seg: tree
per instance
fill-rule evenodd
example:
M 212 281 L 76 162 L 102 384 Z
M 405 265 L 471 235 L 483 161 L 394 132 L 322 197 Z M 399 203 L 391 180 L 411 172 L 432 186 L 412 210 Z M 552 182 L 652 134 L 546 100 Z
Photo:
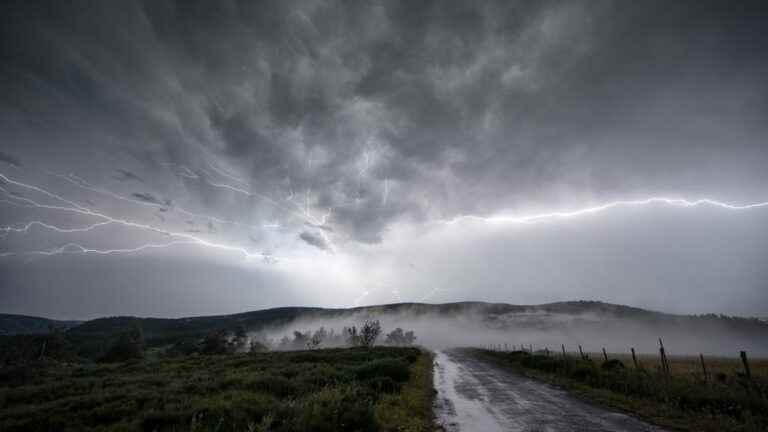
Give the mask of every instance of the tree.
M 249 352 L 251 353 L 264 352 L 269 351 L 269 348 L 262 342 L 258 340 L 254 339 L 253 338 L 250 342 L 249 347 Z
M 379 320 L 366 320 L 364 324 L 361 328 L 359 336 L 360 342 L 359 340 L 360 345 L 369 348 L 374 345 L 376 340 L 381 333 L 381 328 Z
M 310 336 L 309 332 L 303 333 L 297 331 L 293 331 L 294 338 L 292 344 L 292 348 L 298 350 L 302 349 L 306 349 L 310 340 Z
M 120 362 L 134 360 L 140 360 L 144 358 L 144 352 L 145 346 L 143 332 L 140 323 L 135 322 L 129 330 L 120 334 L 115 342 L 101 359 L 104 362 Z
M 282 337 L 279 343 L 278 348 L 280 350 L 286 350 L 290 349 L 291 340 L 287 335 Z
M 70 360 L 76 357 L 72 345 L 66 338 L 62 328 L 49 324 L 48 328 L 49 333 L 42 338 L 42 342 L 38 357 L 40 359 L 47 358 L 59 360 Z
M 248 343 L 248 337 L 247 332 L 244 326 L 240 325 L 235 328 L 234 332 L 234 336 L 232 340 L 233 347 L 234 351 L 241 352 L 245 351 L 246 347 Z
M 357 346 L 361 345 L 360 342 L 361 339 L 356 327 L 353 326 L 348 328 L 344 327 L 344 332 L 346 336 L 346 344 L 349 346 Z
M 229 343 L 227 332 L 225 329 L 211 330 L 203 340 L 202 349 L 202 353 L 207 354 L 223 354 L 231 352 L 233 347 Z
M 402 328 L 397 328 L 386 335 L 385 340 L 386 345 L 400 346 L 410 346 L 415 342 L 416 338 L 413 331 L 403 332 Z
M 327 340 L 329 335 L 325 328 L 322 326 L 317 330 L 315 331 L 309 339 L 307 343 L 307 349 L 313 349 L 317 348 Z

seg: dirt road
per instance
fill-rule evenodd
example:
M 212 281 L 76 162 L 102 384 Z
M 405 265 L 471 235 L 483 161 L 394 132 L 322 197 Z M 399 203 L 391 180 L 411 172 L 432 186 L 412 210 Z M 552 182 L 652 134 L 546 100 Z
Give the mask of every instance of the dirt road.
M 436 403 L 436 413 L 439 421 L 446 431 L 486 432 L 497 431 L 601 431 L 658 432 L 663 430 L 623 414 L 594 406 L 578 400 L 559 388 L 525 377 L 497 366 L 487 360 L 481 359 L 461 350 L 449 350 L 436 352 L 435 385 L 438 392 Z

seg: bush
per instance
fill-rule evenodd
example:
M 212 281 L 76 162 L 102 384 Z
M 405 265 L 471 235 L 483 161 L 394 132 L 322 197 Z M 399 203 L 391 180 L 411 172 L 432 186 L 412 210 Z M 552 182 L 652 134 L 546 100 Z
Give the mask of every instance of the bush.
M 144 358 L 144 352 L 145 346 L 143 332 L 139 324 L 135 323 L 131 329 L 118 335 L 117 339 L 110 348 L 100 360 L 102 362 L 122 362 L 140 360 Z
M 592 364 L 587 364 L 581 363 L 574 368 L 570 374 L 571 377 L 580 381 L 585 382 L 590 381 L 596 378 L 598 374 L 598 372 Z
M 247 382 L 244 387 L 250 390 L 260 392 L 271 394 L 279 398 L 283 398 L 299 394 L 299 388 L 292 381 L 280 376 L 275 376 L 270 375 L 266 376 L 261 376 Z
M 408 366 L 404 361 L 397 359 L 389 359 L 385 358 L 371 361 L 359 367 L 355 372 L 356 377 L 360 379 L 366 380 L 383 377 L 389 378 L 395 382 L 404 382 L 409 379 L 410 373 Z
M 420 351 L 414 348 L 377 347 L 369 349 L 333 349 L 298 352 L 178 356 L 146 362 L 116 365 L 96 364 L 73 366 L 57 364 L 44 367 L 31 367 L 27 373 L 18 369 L 0 370 L 8 379 L 19 371 L 34 381 L 18 387 L 0 386 L 0 430 L 29 432 L 55 430 L 102 431 L 108 430 L 195 431 L 216 430 L 220 432 L 255 430 L 283 431 L 365 431 L 378 429 L 373 413 L 385 399 L 391 404 L 400 400 L 410 374 L 412 360 L 427 367 L 422 373 L 431 375 L 431 362 L 418 355 Z M 416 388 L 431 397 L 431 388 L 420 383 Z M 429 410 L 422 414 L 412 414 L 412 418 L 428 421 Z
M 601 366 L 601 369 L 608 371 L 614 370 L 617 369 L 623 369 L 625 368 L 624 363 L 617 359 L 610 359 L 610 360 L 603 362 Z

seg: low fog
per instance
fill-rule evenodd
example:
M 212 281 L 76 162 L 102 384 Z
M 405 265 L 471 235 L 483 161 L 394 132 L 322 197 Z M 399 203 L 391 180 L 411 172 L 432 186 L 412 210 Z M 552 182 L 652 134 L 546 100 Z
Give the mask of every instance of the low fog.
M 599 352 L 604 348 L 611 353 L 629 353 L 631 346 L 639 353 L 658 354 L 659 343 L 657 339 L 662 338 L 668 355 L 695 355 L 702 354 L 736 357 L 741 349 L 760 356 L 768 355 L 768 322 L 712 316 L 694 317 L 662 314 L 598 303 L 565 303 L 531 307 L 487 304 L 407 305 L 385 306 L 338 311 L 327 310 L 309 313 L 305 316 L 286 324 L 269 327 L 250 333 L 251 338 L 271 342 L 271 348 L 278 349 L 280 340 L 285 337 L 293 339 L 294 331 L 312 334 L 321 327 L 340 335 L 345 327 L 360 326 L 367 320 L 379 320 L 383 331 L 376 343 L 384 343 L 385 335 L 396 328 L 415 332 L 415 344 L 434 349 L 495 346 L 509 349 L 522 347 L 560 352 L 562 343 L 568 352 L 578 352 L 579 345 L 587 352 Z M 552 309 L 572 309 L 572 311 L 557 312 Z

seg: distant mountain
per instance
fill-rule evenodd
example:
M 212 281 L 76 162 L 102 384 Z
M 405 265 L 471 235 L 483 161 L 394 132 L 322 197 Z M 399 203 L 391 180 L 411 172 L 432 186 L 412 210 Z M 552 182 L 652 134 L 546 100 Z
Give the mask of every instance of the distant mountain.
M 119 317 L 101 318 L 79 323 L 53 321 L 42 318 L 3 315 L 2 328 L 9 334 L 45 332 L 49 323 L 68 323 L 67 337 L 81 347 L 81 354 L 86 356 L 104 346 L 107 341 L 136 323 L 140 323 L 148 346 L 165 346 L 184 340 L 199 338 L 215 329 L 233 329 L 241 325 L 250 333 L 261 332 L 276 339 L 295 330 L 304 331 L 323 326 L 340 330 L 344 326 L 358 325 L 366 319 L 380 319 L 385 330 L 397 327 L 414 330 L 420 343 L 430 346 L 501 344 L 516 345 L 522 344 L 559 349 L 562 343 L 570 350 L 581 344 L 586 349 L 598 351 L 603 347 L 615 351 L 627 351 L 631 346 L 642 352 L 654 353 L 658 347 L 658 338 L 663 338 L 669 352 L 695 354 L 699 353 L 733 355 L 740 350 L 747 350 L 756 355 L 768 356 L 768 323 L 759 319 L 709 315 L 675 315 L 621 305 L 592 301 L 570 301 L 536 305 L 514 305 L 503 303 L 465 302 L 439 304 L 403 303 L 340 309 L 301 307 L 284 307 L 227 315 L 192 317 L 173 319 L 155 318 Z
M 5 314 L 0 314 L 0 335 L 38 334 L 48 333 L 50 326 L 61 329 L 69 329 L 81 323 L 80 321 L 63 321 L 44 318 L 21 315 Z

